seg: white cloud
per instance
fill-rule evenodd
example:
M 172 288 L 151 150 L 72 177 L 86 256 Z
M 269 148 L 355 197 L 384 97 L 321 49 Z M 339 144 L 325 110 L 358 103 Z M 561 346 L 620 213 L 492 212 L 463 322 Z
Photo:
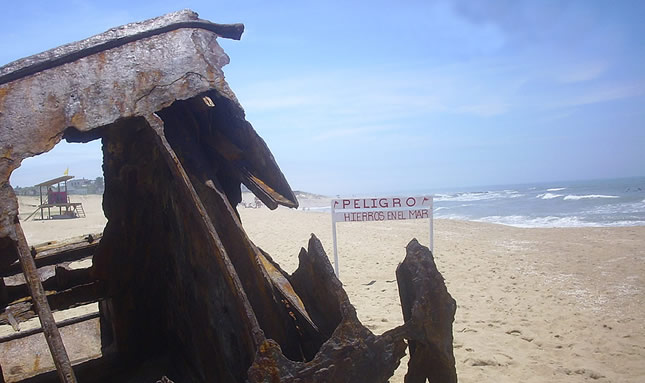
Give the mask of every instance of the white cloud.
M 569 69 L 559 75 L 558 80 L 563 83 L 576 83 L 594 80 L 601 76 L 608 69 L 608 63 L 603 61 L 598 61 L 594 62 L 586 62 Z
M 510 100 L 515 89 L 519 87 L 519 82 L 513 78 L 494 83 L 489 78 L 500 79 L 499 67 L 482 65 L 460 65 L 441 67 L 417 67 L 410 68 L 360 68 L 341 71 L 299 75 L 258 83 L 247 83 L 237 89 L 237 95 L 246 110 L 254 113 L 291 113 L 303 118 L 303 124 L 310 125 L 306 120 L 324 119 L 326 124 L 347 126 L 353 128 L 367 123 L 381 125 L 392 120 L 410 118 L 439 113 L 464 114 L 478 116 L 496 116 L 509 112 L 512 106 Z M 320 120 L 313 122 L 318 127 Z
M 616 83 L 609 83 L 596 86 L 592 89 L 577 92 L 567 97 L 560 97 L 557 102 L 548 105 L 555 108 L 587 105 L 600 103 L 639 96 L 645 94 L 645 84 L 638 83 L 634 84 Z
M 510 110 L 510 104 L 503 102 L 490 102 L 486 103 L 477 104 L 469 105 L 465 105 L 457 108 L 457 111 L 465 113 L 469 113 L 483 117 L 490 117 L 495 116 L 502 115 L 506 113 Z

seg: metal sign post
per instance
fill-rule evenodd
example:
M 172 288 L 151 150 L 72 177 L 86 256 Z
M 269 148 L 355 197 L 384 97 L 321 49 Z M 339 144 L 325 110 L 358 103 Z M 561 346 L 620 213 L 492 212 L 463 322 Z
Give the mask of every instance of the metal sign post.
M 431 252 L 433 252 L 433 196 L 411 196 L 406 197 L 365 198 L 355 199 L 335 199 L 331 201 L 332 229 L 332 233 L 334 252 L 334 265 L 336 276 L 339 277 L 339 265 L 337 245 L 336 222 L 361 222 L 424 219 L 429 218 L 429 247 Z
M 339 278 L 339 265 L 337 247 L 336 223 L 335 216 L 335 204 L 333 199 L 332 202 L 331 210 L 332 220 L 332 236 L 333 240 L 334 258 L 334 266 L 336 277 Z

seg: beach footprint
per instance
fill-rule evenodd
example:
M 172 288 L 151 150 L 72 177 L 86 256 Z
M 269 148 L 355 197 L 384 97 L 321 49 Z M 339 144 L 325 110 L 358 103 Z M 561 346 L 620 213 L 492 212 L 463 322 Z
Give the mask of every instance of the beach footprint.
M 469 357 L 464 360 L 464 364 L 474 367 L 505 367 L 512 363 L 512 359 L 510 356 L 503 354 L 499 353 L 489 357 L 483 358 L 473 357 Z
M 578 375 L 595 380 L 607 378 L 603 374 L 589 369 L 583 368 L 572 369 L 566 368 L 559 368 L 558 371 L 570 376 L 574 375 Z
M 521 330 L 515 329 L 511 329 L 506 331 L 506 334 L 521 337 L 519 338 L 530 343 L 535 339 L 535 337 L 529 334 L 523 334 Z

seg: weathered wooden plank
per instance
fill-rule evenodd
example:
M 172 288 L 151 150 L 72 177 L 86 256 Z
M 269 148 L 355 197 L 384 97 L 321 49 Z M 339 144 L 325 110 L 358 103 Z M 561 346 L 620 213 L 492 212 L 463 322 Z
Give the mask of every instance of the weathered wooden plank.
M 49 241 L 31 246 L 38 256 L 46 256 L 55 253 L 67 250 L 72 250 L 76 248 L 76 246 L 81 247 L 88 244 L 92 244 L 97 245 L 100 241 L 102 237 L 102 233 L 91 233 L 62 240 Z
M 75 269 L 70 269 L 62 265 L 56 265 L 54 275 L 50 276 L 41 282 L 48 295 L 58 293 L 78 286 L 90 284 L 96 281 L 91 272 L 91 268 Z M 7 296 L 8 302 L 16 302 L 16 301 L 30 298 L 30 296 L 27 283 L 26 284 L 12 285 L 6 287 Z
M 36 327 L 34 328 L 20 331 L 0 337 L 0 343 L 3 343 L 22 338 L 43 332 L 42 327 Z M 90 313 L 71 318 L 66 319 L 58 322 L 56 324 L 58 328 L 64 327 L 81 322 L 97 318 L 99 317 L 99 311 Z
M 58 243 L 42 244 L 37 247 L 33 247 L 31 253 L 36 255 L 34 260 L 37 268 L 50 265 L 79 260 L 92 255 L 95 251 L 100 242 L 102 234 L 98 233 L 93 235 L 85 236 L 80 240 L 70 243 Z M 6 277 L 20 273 L 20 264 L 17 262 L 0 271 L 0 276 Z
M 51 302 L 51 307 L 57 311 L 71 308 L 98 301 L 106 297 L 105 292 L 105 286 L 101 281 L 75 287 L 65 291 L 48 296 L 48 301 Z
M 99 282 L 95 282 L 85 285 L 77 286 L 61 292 L 47 295 L 47 300 L 52 310 L 58 311 L 67 309 L 98 301 L 105 298 L 105 289 L 103 284 Z M 6 307 L 0 313 L 0 325 L 10 324 L 9 317 L 10 312 L 17 322 L 23 322 L 37 316 L 32 300 L 26 300 L 21 302 L 17 302 Z

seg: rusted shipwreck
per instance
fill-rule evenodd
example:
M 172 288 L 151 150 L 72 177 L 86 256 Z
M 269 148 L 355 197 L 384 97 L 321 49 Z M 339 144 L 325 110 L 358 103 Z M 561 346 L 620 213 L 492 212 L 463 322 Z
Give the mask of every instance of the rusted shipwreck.
M 244 26 L 216 24 L 199 19 L 193 11 L 183 11 L 128 25 L 0 67 L 0 271 L 3 277 L 23 271 L 27 285 L 7 287 L 0 278 L 0 319 L 6 323 L 38 315 L 58 372 L 43 374 L 25 381 L 154 381 L 159 378 L 180 382 L 386 382 L 409 346 L 410 360 L 405 382 L 453 382 L 457 380 L 452 349 L 452 322 L 456 308 L 427 248 L 412 240 L 397 275 L 405 324 L 377 337 L 361 324 L 317 237 L 313 236 L 299 254 L 299 267 L 291 276 L 248 239 L 235 208 L 241 200 L 240 184 L 244 184 L 269 208 L 298 206 L 297 200 L 263 140 L 245 119 L 243 110 L 224 79 L 222 67 L 230 61 L 217 42 L 218 38 L 240 39 Z M 25 158 L 46 152 L 62 139 L 75 143 L 101 139 L 103 145 L 105 189 L 103 205 L 108 222 L 103 235 L 56 249 L 34 249 L 27 244 L 18 217 L 18 203 L 8 178 Z M 51 312 L 98 300 L 103 356 L 72 367 Z M 92 255 L 92 267 L 69 271 L 63 262 Z M 40 277 L 37 267 L 58 262 L 54 276 Z

